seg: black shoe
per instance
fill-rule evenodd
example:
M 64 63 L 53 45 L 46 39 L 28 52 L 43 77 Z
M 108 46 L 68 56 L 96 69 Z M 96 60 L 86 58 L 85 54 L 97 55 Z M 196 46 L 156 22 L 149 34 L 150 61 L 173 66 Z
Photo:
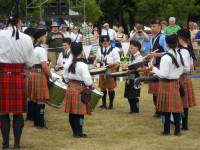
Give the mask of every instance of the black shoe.
M 128 112 L 130 114 L 136 113 L 132 111 Z
M 92 138 L 86 134 L 81 134 L 83 135 L 76 135 L 75 138 Z
M 100 108 L 105 109 L 107 109 L 107 106 L 103 105 L 101 105 Z
M 9 150 L 10 149 L 9 146 L 4 146 L 3 145 L 2 150 Z
M 179 131 L 178 133 L 174 133 L 175 136 L 181 136 L 181 133 Z
M 186 131 L 190 129 L 187 128 L 181 128 L 181 130 Z
M 161 115 L 155 114 L 153 116 L 154 119 L 158 119 L 162 117 Z
M 172 121 L 170 121 L 170 124 L 174 125 L 176 124 Z
M 112 110 L 113 108 L 113 106 L 110 106 L 107 108 Z
M 36 126 L 36 128 L 41 129 L 47 130 L 48 129 L 45 125 L 44 127 Z
M 159 135 L 164 136 L 170 136 L 172 134 L 168 133 L 161 132 L 161 134 Z
M 14 149 L 15 150 L 20 150 L 21 149 L 19 145 L 17 147 L 15 144 Z

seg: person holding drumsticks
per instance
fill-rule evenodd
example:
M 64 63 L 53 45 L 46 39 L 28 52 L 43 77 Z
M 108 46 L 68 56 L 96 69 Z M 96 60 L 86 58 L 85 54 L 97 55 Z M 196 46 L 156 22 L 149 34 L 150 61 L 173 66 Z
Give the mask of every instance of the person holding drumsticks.
M 96 56 L 96 61 L 95 59 L 94 64 L 95 68 L 99 62 L 103 67 L 108 66 L 108 72 L 114 72 L 116 71 L 115 66 L 120 64 L 120 57 L 118 51 L 118 49 L 111 47 L 110 43 L 110 39 L 109 36 L 105 35 L 100 37 L 100 41 L 102 44 L 102 45 L 98 50 Z M 115 93 L 114 89 L 117 85 L 117 84 L 114 78 L 110 78 L 109 76 L 104 74 L 100 74 L 99 86 L 104 94 L 104 95 L 102 98 L 102 103 L 103 103 L 100 107 L 100 108 L 105 109 L 107 109 L 106 100 L 107 90 L 105 89 L 108 89 L 109 98 L 110 102 L 108 109 L 113 109 L 113 103 L 115 95 Z
M 40 45 L 45 43 L 46 35 L 46 30 L 44 29 L 39 29 L 37 30 L 36 30 L 33 36 L 35 40 L 34 43 L 35 50 L 34 48 L 35 56 L 35 60 L 33 70 L 31 74 L 29 76 L 29 82 L 28 86 L 29 99 L 31 99 L 34 103 L 34 104 L 31 109 L 33 109 L 35 114 L 34 122 L 34 126 L 38 128 L 39 129 L 48 129 L 45 125 L 44 121 L 45 107 L 45 100 L 48 99 L 49 99 L 49 92 L 47 84 L 47 80 L 46 76 L 48 76 L 54 81 L 56 81 L 56 78 L 53 77 L 50 71 L 50 69 L 48 65 L 47 64 L 47 53 L 45 49 L 41 47 L 42 46 Z
M 83 129 L 84 115 L 88 115 L 89 113 L 88 109 L 89 103 L 86 104 L 82 102 L 81 97 L 81 91 L 84 89 L 88 89 L 88 86 L 90 89 L 94 89 L 93 82 L 91 78 L 90 74 L 88 70 L 88 66 L 83 62 L 82 61 L 78 59 L 80 58 L 82 54 L 82 44 L 81 42 L 77 43 L 73 42 L 71 46 L 71 52 L 73 57 L 72 60 L 67 61 L 65 65 L 64 66 L 64 72 L 63 77 L 68 86 L 66 93 L 65 112 L 70 114 L 69 115 L 69 122 L 71 126 L 73 133 L 73 137 L 78 138 L 88 138 L 89 136 L 85 134 L 83 134 Z
M 140 89 L 135 89 L 134 86 L 134 79 L 138 77 L 139 77 L 139 72 L 143 72 L 144 70 L 143 68 L 139 68 L 135 70 L 133 69 L 131 70 L 131 74 L 129 78 L 128 76 L 125 84 L 125 88 L 124 97 L 127 98 L 130 105 L 130 112 L 128 113 L 139 113 L 139 98 L 137 97 L 140 97 Z M 129 51 L 130 55 L 129 64 L 131 64 L 143 61 L 143 58 L 141 54 L 140 53 L 141 45 L 138 41 L 132 40 L 131 42 L 130 40 L 130 44 Z M 123 65 L 122 68 L 126 68 L 128 67 L 128 63 L 127 65 Z M 133 76 L 133 78 L 130 77 Z

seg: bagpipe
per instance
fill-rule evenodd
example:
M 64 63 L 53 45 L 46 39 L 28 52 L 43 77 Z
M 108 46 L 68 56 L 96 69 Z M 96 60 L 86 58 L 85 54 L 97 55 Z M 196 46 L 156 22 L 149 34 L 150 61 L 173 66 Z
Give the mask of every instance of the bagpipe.
M 157 76 L 153 76 L 151 77 L 137 78 L 135 78 L 134 83 L 134 88 L 136 89 L 140 89 L 141 87 L 141 82 L 144 82 L 144 84 L 155 83 L 155 82 L 159 82 L 160 78 Z

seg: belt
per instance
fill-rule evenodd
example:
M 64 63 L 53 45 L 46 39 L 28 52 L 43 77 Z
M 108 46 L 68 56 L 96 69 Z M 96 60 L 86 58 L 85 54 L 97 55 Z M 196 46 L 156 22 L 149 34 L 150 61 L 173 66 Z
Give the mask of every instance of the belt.
M 69 82 L 74 83 L 76 83 L 80 86 L 86 86 L 84 82 L 79 80 L 69 80 Z
M 184 74 L 180 74 L 183 75 L 188 75 L 188 73 L 182 73 Z
M 25 75 L 25 73 L 21 73 L 11 72 L 0 72 L 0 75 Z
M 160 81 L 167 82 L 175 81 L 179 81 L 179 79 L 169 79 L 161 78 Z
M 42 65 L 40 64 L 36 64 L 35 63 L 34 68 L 38 68 L 41 69 L 42 67 Z

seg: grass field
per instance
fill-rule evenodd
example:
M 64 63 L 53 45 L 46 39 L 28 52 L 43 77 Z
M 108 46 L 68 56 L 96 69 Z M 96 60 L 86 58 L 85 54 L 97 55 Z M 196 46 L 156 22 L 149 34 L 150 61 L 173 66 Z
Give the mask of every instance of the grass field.
M 173 136 L 174 130 L 174 126 L 171 126 L 171 132 L 172 136 L 164 137 L 159 135 L 163 130 L 163 125 L 160 119 L 153 119 L 154 108 L 153 104 L 152 95 L 147 94 L 148 85 L 144 84 L 142 87 L 140 101 L 141 106 L 139 114 L 128 114 L 129 110 L 128 100 L 123 97 L 124 91 L 124 82 L 118 82 L 118 87 L 115 89 L 116 93 L 116 97 L 114 103 L 114 110 L 103 110 L 99 108 L 101 100 L 95 110 L 93 115 L 85 117 L 84 133 L 86 133 L 93 138 L 89 139 L 80 139 L 72 138 L 72 131 L 68 121 L 68 114 L 64 113 L 64 107 L 59 109 L 46 105 L 46 113 L 45 118 L 47 126 L 50 130 L 40 130 L 33 127 L 33 122 L 27 121 L 25 123 L 25 127 L 23 131 L 21 142 L 21 147 L 25 150 L 95 150 L 165 150 L 200 150 L 200 107 L 199 103 L 200 99 L 200 78 L 192 79 L 194 85 L 197 103 L 197 106 L 190 109 L 189 114 L 189 131 L 182 131 L 182 137 Z M 14 139 L 12 130 L 11 129 L 10 140 L 11 148 L 13 145 Z M 94 86 L 98 87 L 97 82 Z M 2 143 L 2 139 L 0 139 L 0 143 Z M 108 103 L 108 96 L 107 101 Z

